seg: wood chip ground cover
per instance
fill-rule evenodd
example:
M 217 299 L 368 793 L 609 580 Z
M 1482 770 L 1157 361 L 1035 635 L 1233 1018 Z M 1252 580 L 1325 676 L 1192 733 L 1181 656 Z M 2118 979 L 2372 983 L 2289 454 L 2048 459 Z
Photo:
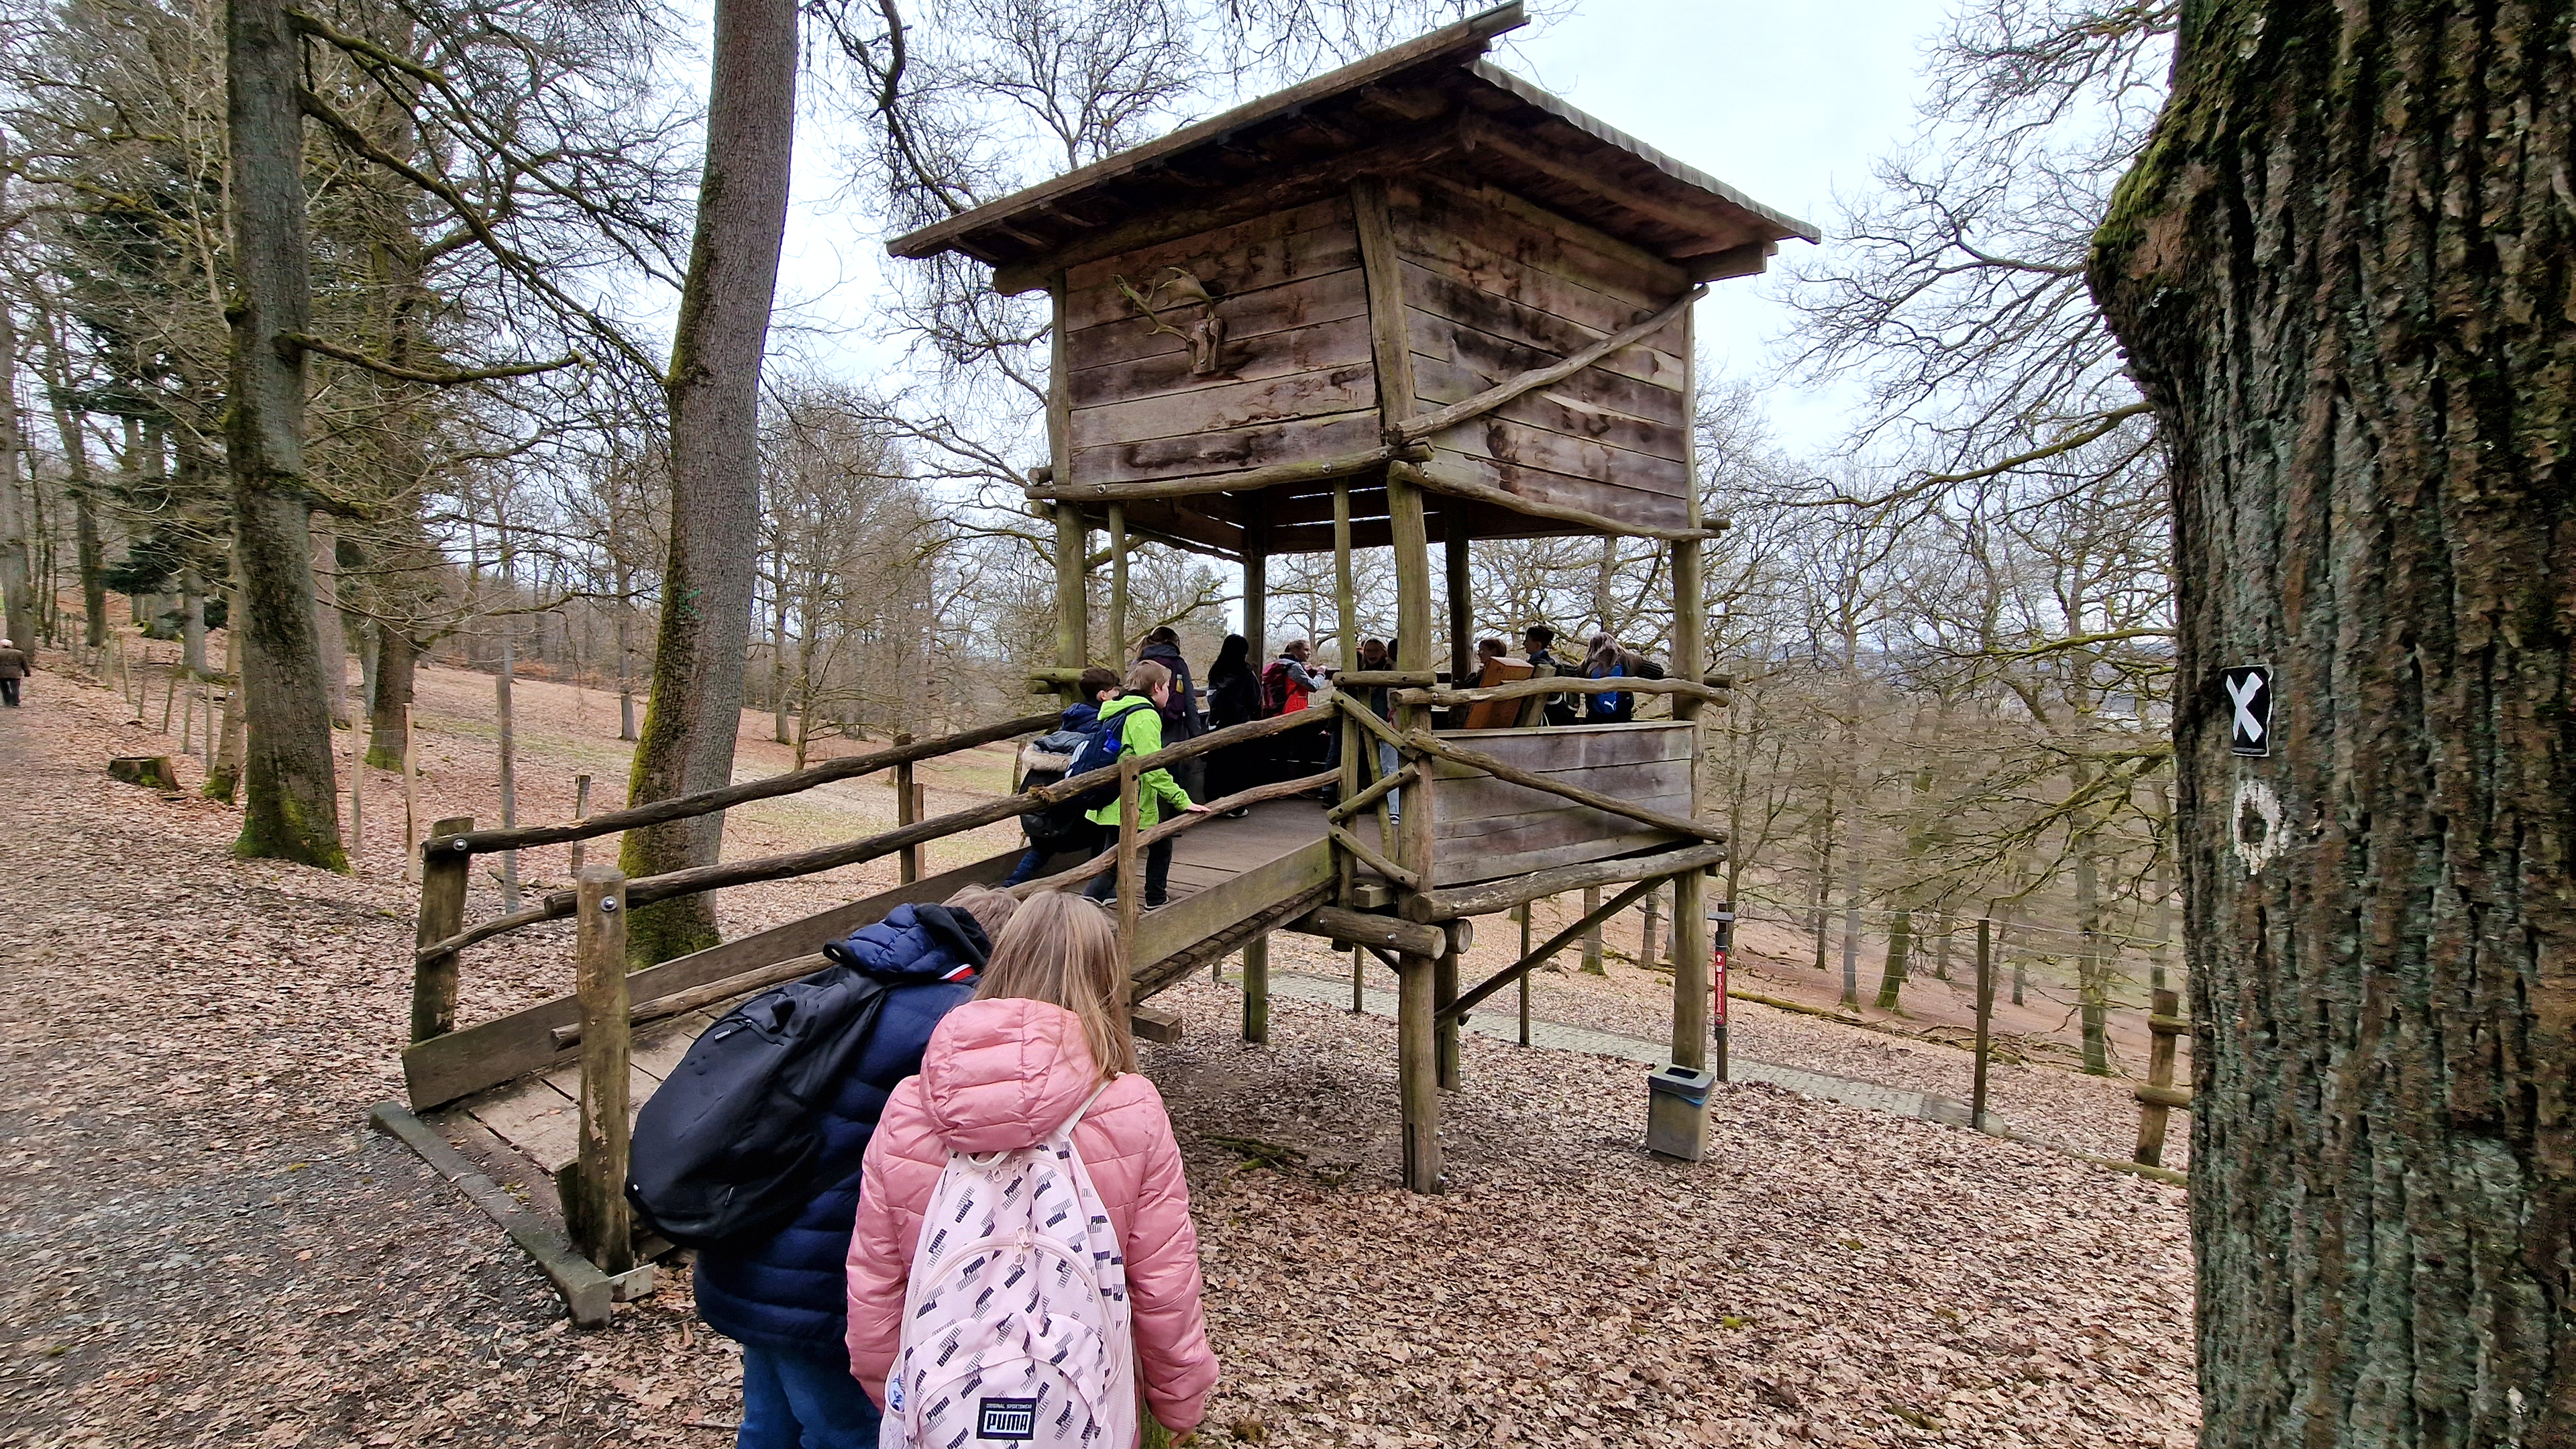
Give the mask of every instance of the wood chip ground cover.
M 1637 1149 L 1643 1090 L 1634 1065 L 1469 1040 L 1465 1089 L 1445 1102 L 1454 1192 L 1430 1201 L 1396 1193 L 1391 1030 L 1325 1006 L 1279 1000 L 1270 1048 L 1231 1041 L 1235 994 L 1201 983 L 1170 993 L 1191 1034 L 1147 1053 L 1189 1150 L 1223 1378 L 1207 1437 L 1290 1445 L 1705 1443 L 2183 1445 L 2193 1434 L 2187 1217 L 2181 1193 L 2022 1146 L 1745 1087 L 1718 1097 L 1712 1161 L 1685 1168 Z M 229 858 L 234 811 L 106 781 L 105 757 L 169 744 L 123 723 L 116 695 L 41 673 L 0 727 L 11 826 L 0 838 L 11 925 L 0 941 L 0 1250 L 0 1446 L 726 1444 L 739 1407 L 739 1356 L 694 1322 L 684 1276 L 598 1333 L 569 1332 L 554 1293 L 484 1217 L 363 1120 L 368 1104 L 394 1096 L 409 977 L 410 901 L 383 849 L 361 879 Z M 533 935 L 468 957 L 469 1020 L 562 988 L 563 948 Z M 774 901 L 782 914 L 857 888 L 846 882 Z

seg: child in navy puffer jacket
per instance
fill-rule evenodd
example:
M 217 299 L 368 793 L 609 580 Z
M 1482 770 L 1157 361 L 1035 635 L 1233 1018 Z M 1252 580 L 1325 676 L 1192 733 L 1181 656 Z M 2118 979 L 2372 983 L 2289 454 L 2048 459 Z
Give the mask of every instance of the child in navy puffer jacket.
M 698 1312 L 712 1328 L 744 1345 L 744 1413 L 737 1449 L 857 1449 L 877 1443 L 878 1412 L 850 1374 L 846 1343 L 846 1259 L 858 1202 L 864 1153 L 893 1087 L 919 1071 L 925 1045 L 940 1020 L 974 993 L 978 971 L 1018 902 L 1006 894 L 977 887 L 962 891 L 944 906 L 903 906 L 825 950 L 835 961 L 893 982 L 867 1041 L 824 1112 L 823 1147 L 812 1198 L 786 1224 L 700 1251 L 694 1276 Z

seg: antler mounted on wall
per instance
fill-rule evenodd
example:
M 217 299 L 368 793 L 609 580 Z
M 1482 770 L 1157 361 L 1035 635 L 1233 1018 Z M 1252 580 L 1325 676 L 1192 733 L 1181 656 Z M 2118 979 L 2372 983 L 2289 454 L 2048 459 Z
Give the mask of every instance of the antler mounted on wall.
M 1181 339 L 1190 351 L 1192 375 L 1209 376 L 1224 372 L 1222 357 L 1227 325 L 1217 313 L 1217 300 L 1200 280 L 1184 268 L 1173 266 L 1164 268 L 1165 275 L 1142 295 L 1121 275 L 1112 277 L 1120 291 L 1149 323 L 1149 332 L 1167 333 Z M 1184 329 L 1166 322 L 1155 304 L 1169 292 L 1163 306 L 1197 306 L 1200 315 Z

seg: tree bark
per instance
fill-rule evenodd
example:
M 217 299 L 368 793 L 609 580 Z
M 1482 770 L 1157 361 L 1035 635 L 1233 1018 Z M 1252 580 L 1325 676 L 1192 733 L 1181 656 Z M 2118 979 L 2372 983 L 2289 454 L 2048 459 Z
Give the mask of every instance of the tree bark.
M 227 619 L 229 652 L 238 663 L 232 704 L 249 726 L 242 767 L 247 804 L 236 854 L 293 860 L 344 872 L 332 740 L 316 629 L 304 456 L 305 369 L 302 348 L 280 345 L 281 336 L 311 331 L 301 118 L 297 97 L 301 52 L 282 0 L 230 0 L 227 10 L 229 193 L 235 275 L 227 307 L 231 328 L 227 438 L 235 517 L 238 610 Z
M 23 432 L 15 388 L 17 339 L 12 309 L 0 306 L 0 359 L 6 362 L 5 387 L 0 387 L 0 630 L 33 658 L 37 650 L 35 598 L 30 570 L 29 518 Z
M 724 785 L 731 775 L 740 721 L 758 538 L 758 395 L 789 189 L 798 47 L 795 0 L 717 0 L 707 147 L 691 258 L 684 285 L 669 375 L 671 506 L 663 601 L 646 712 L 630 778 L 629 806 Z M 720 853 L 724 817 L 718 813 L 626 835 L 619 864 L 631 878 L 714 862 Z M 629 919 L 629 953 L 640 962 L 660 961 L 717 942 L 712 902 L 702 896 L 648 905 Z
M 377 625 L 375 684 L 370 699 L 370 740 L 366 758 L 368 765 L 387 770 L 400 770 L 406 743 L 406 709 L 413 701 L 416 644 L 407 631 L 392 620 L 384 620 Z
M 337 529 L 326 514 L 312 534 L 312 552 L 316 599 L 315 620 L 319 661 L 327 714 L 335 729 L 348 727 L 351 721 L 346 682 L 347 641 L 338 599 Z
M 2191 1165 L 2204 1445 L 2466 1446 L 2576 1443 L 2576 1075 L 2576 954 L 2571 954 L 2571 541 L 2576 541 L 2576 217 L 2565 179 L 2576 144 L 2576 69 L 2569 0 L 2423 3 L 2201 0 L 2185 7 L 2172 101 L 2098 237 L 2089 277 L 2169 438 L 2178 566 L 2177 834 L 2195 1034 Z M 2272 665 L 2270 755 L 2235 757 L 2221 669 Z

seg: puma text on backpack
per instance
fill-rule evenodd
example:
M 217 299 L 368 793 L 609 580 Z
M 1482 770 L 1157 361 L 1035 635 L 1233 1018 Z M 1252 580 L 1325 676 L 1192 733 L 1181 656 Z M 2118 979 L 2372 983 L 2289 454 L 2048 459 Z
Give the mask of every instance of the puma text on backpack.
M 846 1068 L 866 1042 L 892 983 L 878 976 L 837 964 L 749 999 L 709 1027 L 639 1111 L 633 1130 L 627 1195 L 643 1223 L 680 1246 L 701 1247 L 782 1221 L 802 1207 L 821 1148 L 820 1117 Z
M 1126 1449 L 1138 1431 L 1132 1325 L 1122 1252 L 1103 1203 L 1072 1141 L 1079 1111 L 1044 1141 L 1018 1150 L 977 1155 L 952 1152 L 924 1213 L 907 1287 L 900 1348 L 886 1386 L 879 1449 L 964 1449 L 967 1444 L 1029 1446 L 1033 1449 Z

